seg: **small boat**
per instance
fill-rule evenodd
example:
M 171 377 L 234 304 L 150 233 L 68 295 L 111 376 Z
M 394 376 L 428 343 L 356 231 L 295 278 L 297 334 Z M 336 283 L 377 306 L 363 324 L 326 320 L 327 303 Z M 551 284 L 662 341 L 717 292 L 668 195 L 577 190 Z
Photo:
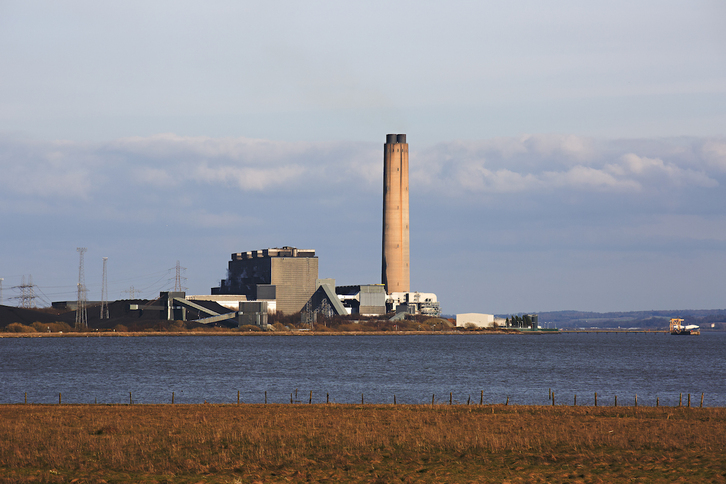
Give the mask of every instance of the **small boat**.
M 673 335 L 700 335 L 700 327 L 697 325 L 683 325 L 684 320 L 679 318 L 672 318 L 670 321 L 670 333 Z

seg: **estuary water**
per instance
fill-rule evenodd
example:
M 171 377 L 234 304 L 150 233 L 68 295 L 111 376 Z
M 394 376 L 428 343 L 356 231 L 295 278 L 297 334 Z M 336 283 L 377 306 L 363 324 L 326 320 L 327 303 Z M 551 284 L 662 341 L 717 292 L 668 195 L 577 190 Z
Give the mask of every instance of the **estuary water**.
M 549 390 L 554 391 L 556 404 L 572 405 L 576 394 L 578 405 L 593 405 L 596 391 L 599 405 L 613 405 L 616 395 L 619 405 L 633 405 L 636 393 L 639 405 L 676 405 L 690 393 L 693 405 L 699 405 L 702 392 L 705 406 L 726 406 L 726 333 L 705 333 L 699 336 L 675 336 L 660 334 L 441 335 L 374 336 L 192 336 L 28 338 L 0 338 L 0 403 L 22 403 L 27 392 L 27 403 L 58 403 L 59 392 L 63 403 L 129 403 L 130 392 L 134 403 L 170 403 L 174 392 L 175 403 L 236 403 L 238 391 L 242 402 L 251 403 L 270 403 L 310 402 L 323 404 L 327 396 L 334 403 L 393 403 L 394 394 L 398 403 L 430 403 L 434 394 L 437 403 L 449 403 L 450 393 L 455 404 L 479 403 L 482 390 L 484 403 L 550 405 Z

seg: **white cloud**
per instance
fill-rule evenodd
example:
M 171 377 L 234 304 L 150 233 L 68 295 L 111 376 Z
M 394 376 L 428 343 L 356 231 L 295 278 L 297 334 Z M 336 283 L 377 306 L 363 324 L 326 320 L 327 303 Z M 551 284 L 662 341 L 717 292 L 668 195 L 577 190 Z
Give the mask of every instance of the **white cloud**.
M 6 194 L 88 200 L 99 194 L 109 197 L 111 192 L 131 194 L 138 192 L 150 197 L 168 193 L 178 198 L 185 193 L 187 205 L 199 202 L 204 191 L 274 192 L 282 189 L 302 193 L 311 186 L 333 193 L 365 192 L 379 189 L 382 169 L 380 145 L 335 143 L 297 143 L 241 138 L 186 137 L 173 134 L 160 134 L 155 136 L 126 138 L 102 144 L 15 141 L 8 138 L 0 139 L 0 184 Z M 600 193 L 646 192 L 665 193 L 673 189 L 716 188 L 726 169 L 726 143 L 718 139 L 691 139 L 687 145 L 683 140 L 598 140 L 568 135 L 529 135 L 520 137 L 472 141 L 460 140 L 417 151 L 413 145 L 410 162 L 412 190 L 419 193 L 436 192 L 438 197 L 471 197 L 476 204 L 476 194 L 492 194 L 536 192 L 538 196 L 591 190 Z
M 15 142 L 5 139 L 0 139 L 0 186 L 5 192 L 36 197 L 47 198 L 77 199 L 86 200 L 94 190 L 94 169 L 96 164 L 93 153 L 88 151 L 84 145 L 64 142 L 41 143 Z
M 527 148 L 529 153 L 550 157 L 556 157 L 563 161 L 577 161 L 582 162 L 591 158 L 594 153 L 593 141 L 588 138 L 572 135 L 528 135 L 522 138 L 522 144 Z
M 697 171 L 687 168 L 681 168 L 672 163 L 665 163 L 662 159 L 654 158 L 642 157 L 632 153 L 629 153 L 622 156 L 622 163 L 618 166 L 609 165 L 614 172 L 618 172 L 627 177 L 628 172 L 636 177 L 650 177 L 651 183 L 657 183 L 659 180 L 664 181 L 671 186 L 690 186 L 713 187 L 718 186 L 718 182 L 702 171 Z
M 173 133 L 164 133 L 146 137 L 132 137 L 119 139 L 108 144 L 109 148 L 124 153 L 141 155 L 145 157 L 161 159 L 187 159 L 191 157 L 210 159 L 230 159 L 245 160 L 249 163 L 262 163 L 297 153 L 305 149 L 308 145 L 304 143 L 291 143 L 241 137 L 237 138 L 216 138 L 201 136 L 189 137 L 177 135 Z
M 286 185 L 299 179 L 305 172 L 305 168 L 297 165 L 289 165 L 264 169 L 255 167 L 241 167 L 226 165 L 211 167 L 205 162 L 203 162 L 187 175 L 187 180 L 199 180 L 214 184 L 214 183 L 233 184 L 244 190 L 264 190 L 271 187 Z
M 595 190 L 601 193 L 639 192 L 644 190 L 659 192 L 676 187 L 715 187 L 719 185 L 717 168 L 722 146 L 710 140 L 691 140 L 697 145 L 704 145 L 704 155 L 699 158 L 692 149 L 683 149 L 682 140 L 597 140 L 570 135 L 529 135 L 516 138 L 499 138 L 483 141 L 458 141 L 447 144 L 440 144 L 419 154 L 419 158 L 411 162 L 412 180 L 430 189 L 445 187 L 447 193 L 456 193 L 457 189 L 495 193 L 520 192 L 535 189 L 542 195 L 567 188 L 574 190 Z M 664 154 L 668 156 L 668 162 L 660 157 Z
M 578 165 L 565 172 L 547 172 L 542 175 L 543 180 L 547 182 L 545 185 L 551 189 L 566 187 L 572 188 L 580 190 L 595 189 L 599 191 L 637 191 L 642 187 L 637 181 L 625 179 L 619 179 L 602 170 L 584 166 Z
M 702 151 L 705 159 L 709 165 L 723 172 L 726 172 L 726 141 L 722 140 L 708 140 L 703 144 Z

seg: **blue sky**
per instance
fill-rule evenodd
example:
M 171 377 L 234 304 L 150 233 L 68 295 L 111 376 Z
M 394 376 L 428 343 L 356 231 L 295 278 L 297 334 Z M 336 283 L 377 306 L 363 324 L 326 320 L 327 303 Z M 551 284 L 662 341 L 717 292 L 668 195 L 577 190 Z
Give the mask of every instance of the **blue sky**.
M 230 252 L 286 245 L 317 249 L 321 277 L 335 277 L 341 285 L 380 282 L 382 144 L 386 133 L 407 133 L 411 152 L 412 290 L 438 293 L 444 313 L 539 311 L 570 309 L 602 311 L 725 307 L 726 267 L 726 37 L 726 4 L 720 1 L 558 2 L 370 1 L 358 6 L 335 2 L 92 2 L 0 1 L 0 268 L 6 304 L 24 275 L 31 276 L 46 300 L 75 299 L 79 246 L 86 246 L 85 275 L 91 299 L 99 299 L 102 257 L 109 257 L 109 296 L 124 298 L 132 285 L 148 298 L 173 285 L 174 265 L 181 260 L 189 293 L 205 294 L 223 278 Z

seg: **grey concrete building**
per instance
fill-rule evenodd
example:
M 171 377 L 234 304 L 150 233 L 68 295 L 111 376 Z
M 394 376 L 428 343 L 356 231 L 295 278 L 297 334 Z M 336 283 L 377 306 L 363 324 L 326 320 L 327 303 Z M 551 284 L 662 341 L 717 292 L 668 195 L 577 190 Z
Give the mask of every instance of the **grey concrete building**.
M 220 294 L 246 295 L 248 300 L 262 300 L 275 301 L 276 310 L 288 314 L 300 311 L 316 289 L 316 281 L 318 277 L 318 260 L 314 251 L 285 246 L 281 248 L 272 248 L 232 254 L 228 267 L 227 278 L 221 281 L 220 286 L 211 290 L 213 295 Z
M 350 314 L 358 314 L 366 316 L 386 315 L 386 296 L 385 287 L 379 283 L 372 285 L 359 285 L 339 286 L 335 288 L 335 293 L 342 302 Z

